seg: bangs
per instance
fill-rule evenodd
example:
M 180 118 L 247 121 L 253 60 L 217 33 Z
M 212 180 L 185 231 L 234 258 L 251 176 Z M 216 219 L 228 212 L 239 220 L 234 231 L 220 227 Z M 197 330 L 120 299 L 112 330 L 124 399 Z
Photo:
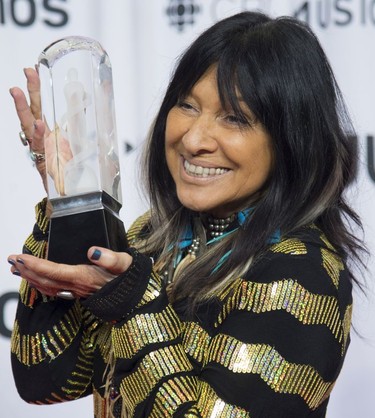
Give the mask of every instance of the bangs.
M 257 94 L 252 75 L 249 71 L 249 67 L 248 63 L 242 63 L 243 56 L 248 54 L 242 54 L 242 51 L 238 51 L 237 56 L 233 57 L 233 51 L 229 54 L 223 54 L 217 64 L 217 86 L 221 103 L 224 109 L 234 112 L 235 116 L 244 121 L 248 121 L 249 126 L 255 124 L 259 119 L 259 114 L 257 110 L 256 99 Z M 249 121 L 249 114 L 244 109 L 247 108 L 251 113 L 252 117 Z

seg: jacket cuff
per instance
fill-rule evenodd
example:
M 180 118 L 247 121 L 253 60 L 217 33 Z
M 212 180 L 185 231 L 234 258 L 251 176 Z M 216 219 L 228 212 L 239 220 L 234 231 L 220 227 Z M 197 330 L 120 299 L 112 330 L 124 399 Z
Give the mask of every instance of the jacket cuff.
M 98 318 L 108 322 L 118 322 L 129 314 L 137 305 L 141 300 L 143 295 L 146 290 L 151 274 L 152 268 L 152 262 L 150 258 L 141 254 L 133 248 L 129 248 L 126 252 L 130 254 L 133 258 L 132 263 L 128 269 L 85 300 L 81 302 L 83 306 L 91 311 Z

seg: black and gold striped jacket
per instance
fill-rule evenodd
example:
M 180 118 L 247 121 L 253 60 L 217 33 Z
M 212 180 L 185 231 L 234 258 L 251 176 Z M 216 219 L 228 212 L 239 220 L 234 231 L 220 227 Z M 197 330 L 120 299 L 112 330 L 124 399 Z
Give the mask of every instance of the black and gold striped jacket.
M 76 399 L 94 393 L 94 414 L 96 418 L 105 418 L 108 412 L 104 389 L 112 346 L 115 362 L 112 380 L 113 391 L 117 390 L 129 417 L 220 417 L 283 418 L 324 417 L 330 393 L 341 369 L 348 345 L 352 302 L 350 281 L 345 266 L 320 229 L 307 228 L 272 245 L 264 256 L 243 277 L 239 277 L 215 298 L 200 306 L 193 320 L 185 318 L 182 307 L 169 305 L 162 279 L 153 271 L 150 259 L 131 249 L 134 260 L 129 270 L 112 281 L 86 300 L 69 301 L 45 297 L 22 281 L 12 340 L 12 360 L 14 376 L 19 393 L 25 401 L 38 404 L 48 404 Z M 40 257 L 45 257 L 48 221 L 44 215 L 44 202 L 37 206 L 37 222 L 25 245 L 25 251 Z M 129 240 L 135 239 L 143 218 L 129 232 Z

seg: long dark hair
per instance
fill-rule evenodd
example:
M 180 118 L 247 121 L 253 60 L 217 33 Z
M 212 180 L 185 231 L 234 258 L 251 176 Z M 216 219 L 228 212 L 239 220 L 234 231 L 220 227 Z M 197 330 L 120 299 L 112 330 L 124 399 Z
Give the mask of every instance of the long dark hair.
M 220 21 L 201 34 L 181 57 L 173 75 L 151 132 L 146 158 L 146 177 L 151 201 L 151 232 L 149 243 L 149 251 L 163 248 L 162 253 L 168 261 L 168 249 L 178 240 L 178 233 L 197 215 L 182 206 L 177 197 L 175 185 L 167 167 L 165 155 L 165 131 L 167 114 L 180 98 L 186 96 L 195 84 L 212 66 L 216 65 L 218 89 L 223 105 L 230 106 L 238 116 L 242 116 L 237 97 L 239 93 L 257 119 L 266 129 L 273 140 L 274 154 L 273 168 L 264 193 L 257 203 L 254 213 L 239 230 L 201 261 L 197 260 L 176 281 L 171 299 L 190 296 L 193 303 L 201 299 L 233 272 L 261 254 L 268 245 L 268 239 L 277 229 L 284 235 L 313 222 L 323 231 L 340 256 L 346 261 L 349 255 L 358 259 L 362 244 L 352 233 L 347 221 L 360 226 L 360 219 L 346 203 L 342 192 L 355 177 L 357 161 L 357 147 L 353 128 L 327 58 L 316 37 L 306 24 L 289 17 L 271 18 L 261 13 L 243 12 Z M 231 256 L 221 268 L 213 273 L 215 265 L 228 249 L 232 250 Z

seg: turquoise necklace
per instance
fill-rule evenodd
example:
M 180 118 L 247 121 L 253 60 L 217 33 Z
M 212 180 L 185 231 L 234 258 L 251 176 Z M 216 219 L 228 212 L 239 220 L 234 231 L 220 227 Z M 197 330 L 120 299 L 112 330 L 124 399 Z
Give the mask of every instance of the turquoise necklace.
M 254 208 L 249 208 L 225 218 L 216 218 L 209 216 L 207 218 L 207 231 L 208 239 L 205 246 L 208 246 L 214 244 L 231 234 L 237 231 L 245 222 L 249 216 L 253 212 Z M 167 269 L 164 273 L 165 280 L 168 285 L 173 281 L 173 277 L 188 265 L 196 259 L 201 243 L 199 237 L 193 239 L 193 230 L 190 224 L 178 245 L 178 252 L 173 262 L 173 273 L 171 278 Z M 212 272 L 213 274 L 223 265 L 230 255 L 233 250 L 228 250 L 220 259 Z M 272 244 L 280 241 L 280 232 L 278 229 L 269 240 L 269 243 Z M 229 228 L 229 226 L 234 226 L 233 228 Z

